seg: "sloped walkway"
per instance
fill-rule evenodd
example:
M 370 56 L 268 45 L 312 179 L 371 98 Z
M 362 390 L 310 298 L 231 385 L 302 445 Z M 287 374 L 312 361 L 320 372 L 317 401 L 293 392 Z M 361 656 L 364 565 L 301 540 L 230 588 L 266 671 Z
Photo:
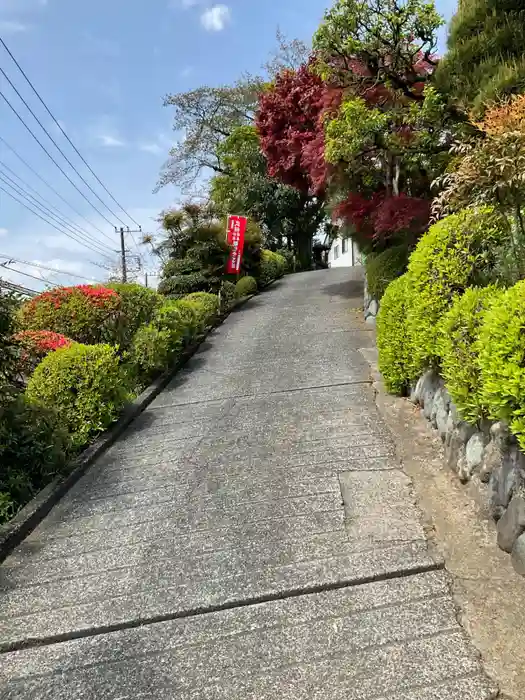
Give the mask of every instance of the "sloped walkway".
M 170 700 L 489 700 L 494 692 L 458 622 L 445 573 L 429 553 L 407 478 L 396 463 L 389 434 L 376 409 L 367 366 L 358 349 L 371 344 L 370 332 L 360 319 L 362 284 L 357 269 L 301 274 L 287 278 L 237 312 L 212 334 L 187 367 L 0 568 L 0 699 Z

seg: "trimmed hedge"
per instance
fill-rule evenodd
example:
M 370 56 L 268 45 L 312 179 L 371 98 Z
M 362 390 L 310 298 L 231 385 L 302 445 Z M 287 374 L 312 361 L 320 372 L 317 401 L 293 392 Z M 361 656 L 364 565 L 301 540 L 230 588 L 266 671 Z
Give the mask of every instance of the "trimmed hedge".
M 367 256 L 365 266 L 368 291 L 371 297 L 379 301 L 381 300 L 389 283 L 402 275 L 406 270 L 408 261 L 409 253 L 406 246 L 395 246 L 379 253 L 372 253 Z
M 69 444 L 67 433 L 60 425 L 55 411 L 45 406 L 31 404 L 22 394 L 3 404 L 1 408 L 0 425 L 0 523 L 8 522 L 19 510 L 58 474 L 64 471 L 67 463 L 67 452 Z
M 236 285 L 232 282 L 228 280 L 224 280 L 222 284 L 220 291 L 220 296 L 221 312 L 226 312 L 230 311 L 233 306 L 236 296 Z
M 115 421 L 127 400 L 131 397 L 128 374 L 120 363 L 115 348 L 108 345 L 86 345 L 77 343 L 69 347 L 60 349 L 49 355 L 39 364 L 29 381 L 25 393 L 29 402 L 35 405 L 44 407 L 51 406 L 55 408 L 61 426 L 68 431 L 71 449 L 80 449 L 96 434 L 106 429 Z
M 525 279 L 504 292 L 486 313 L 479 335 L 479 362 L 481 374 L 481 400 L 488 408 L 490 418 L 502 420 L 508 423 L 513 434 L 517 437 L 520 447 L 525 450 L 525 336 L 523 330 L 525 326 Z
M 130 350 L 130 359 L 135 370 L 141 379 L 149 379 L 173 365 L 184 346 L 193 339 L 195 332 L 195 314 L 188 308 L 174 300 L 167 300 L 155 313 L 151 323 L 140 328 L 135 335 Z
M 186 296 L 185 299 L 187 302 L 195 305 L 200 330 L 204 330 L 205 327 L 213 323 L 217 318 L 219 311 L 219 300 L 217 295 L 205 292 L 196 292 Z
M 408 385 L 410 358 L 406 324 L 407 310 L 408 278 L 406 273 L 389 284 L 384 294 L 376 321 L 377 329 L 378 363 L 387 391 L 402 395 L 406 392 Z
M 508 235 L 506 221 L 490 207 L 468 209 L 447 217 L 430 227 L 429 231 L 421 238 L 410 258 L 408 268 L 409 286 L 407 312 L 407 323 L 409 351 L 412 358 L 409 374 L 410 380 L 419 377 L 426 369 L 439 366 L 439 353 L 437 344 L 440 319 L 467 287 L 472 286 L 489 279 L 496 264 L 495 248 L 503 243 Z
M 155 291 L 136 283 L 114 283 L 107 286 L 117 292 L 121 300 L 119 313 L 115 330 L 115 334 L 112 341 L 123 349 L 127 349 L 131 344 L 134 336 L 138 329 L 151 321 L 155 312 L 164 302 L 164 298 Z
M 139 329 L 134 338 L 130 352 L 131 361 L 139 376 L 143 379 L 149 379 L 162 372 L 174 363 L 184 343 L 184 335 L 167 329 L 162 329 L 152 323 Z
M 284 256 L 269 250 L 261 250 L 260 275 L 257 281 L 260 289 L 265 287 L 275 280 L 280 278 L 285 274 L 287 265 Z
M 258 288 L 257 285 L 257 281 L 253 277 L 249 276 L 244 276 L 238 280 L 235 286 L 235 296 L 239 299 L 256 293 Z
M 438 344 L 441 361 L 441 373 L 446 383 L 449 392 L 462 418 L 468 422 L 473 423 L 487 416 L 487 408 L 482 398 L 479 358 L 480 345 L 479 340 L 480 333 L 487 310 L 498 301 L 502 291 L 494 285 L 482 288 L 478 287 L 467 289 L 463 295 L 457 298 L 441 322 Z

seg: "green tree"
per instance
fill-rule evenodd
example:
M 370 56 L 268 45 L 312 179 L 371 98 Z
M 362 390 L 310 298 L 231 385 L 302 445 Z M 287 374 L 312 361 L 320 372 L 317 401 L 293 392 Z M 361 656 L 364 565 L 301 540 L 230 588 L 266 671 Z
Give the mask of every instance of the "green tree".
M 165 96 L 164 106 L 173 107 L 175 111 L 173 129 L 177 134 L 183 134 L 183 138 L 170 151 L 169 158 L 162 171 L 157 189 L 171 183 L 186 188 L 191 188 L 204 170 L 220 174 L 228 173 L 218 149 L 223 140 L 229 136 L 235 128 L 252 122 L 263 82 L 257 78 L 248 77 L 231 86 L 212 87 L 203 86 L 192 91 Z
M 160 284 L 158 290 L 161 294 L 174 297 L 200 291 L 216 293 L 220 287 L 223 272 L 230 248 L 226 242 L 224 227 L 218 221 L 209 208 L 193 204 L 186 204 L 179 210 L 171 210 L 163 213 L 161 219 L 166 235 L 156 250 L 168 257 L 163 266 Z
M 525 90 L 525 6 L 521 0 L 459 0 L 458 10 L 451 23 L 448 41 L 448 50 L 438 69 L 436 77 L 438 88 L 449 95 L 465 110 L 473 109 L 476 114 L 482 113 L 486 105 L 506 95 L 520 93 Z
M 268 176 L 266 160 L 260 148 L 258 135 L 254 126 L 244 126 L 236 128 L 229 137 L 223 141 L 219 148 L 219 154 L 229 173 L 214 177 L 211 186 L 211 197 L 214 204 L 223 214 L 234 213 L 243 213 L 260 224 L 268 246 L 275 250 L 282 248 L 285 242 L 290 248 L 294 248 L 304 267 L 309 267 L 311 260 L 311 244 L 314 235 L 325 216 L 322 200 L 304 194 Z

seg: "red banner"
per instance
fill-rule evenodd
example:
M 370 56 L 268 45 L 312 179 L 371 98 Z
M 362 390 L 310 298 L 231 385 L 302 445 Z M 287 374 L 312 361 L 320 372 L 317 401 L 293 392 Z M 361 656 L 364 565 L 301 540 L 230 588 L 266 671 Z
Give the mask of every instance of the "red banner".
M 242 255 L 243 251 L 245 234 L 247 223 L 247 218 L 242 216 L 231 215 L 228 217 L 227 240 L 228 244 L 232 247 L 226 268 L 227 274 L 238 274 L 240 271 Z

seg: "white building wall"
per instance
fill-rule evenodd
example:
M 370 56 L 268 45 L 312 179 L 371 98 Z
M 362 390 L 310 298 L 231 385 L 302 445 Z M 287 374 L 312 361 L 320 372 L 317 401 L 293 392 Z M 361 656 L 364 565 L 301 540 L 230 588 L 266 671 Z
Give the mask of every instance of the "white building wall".
M 362 263 L 361 256 L 356 244 L 352 239 L 348 238 L 345 239 L 337 238 L 332 243 L 328 256 L 328 261 L 329 267 L 349 267 L 363 264 Z

